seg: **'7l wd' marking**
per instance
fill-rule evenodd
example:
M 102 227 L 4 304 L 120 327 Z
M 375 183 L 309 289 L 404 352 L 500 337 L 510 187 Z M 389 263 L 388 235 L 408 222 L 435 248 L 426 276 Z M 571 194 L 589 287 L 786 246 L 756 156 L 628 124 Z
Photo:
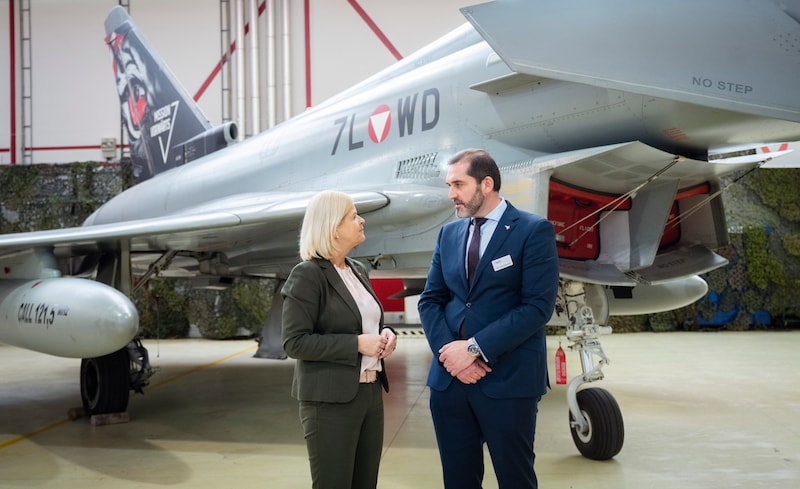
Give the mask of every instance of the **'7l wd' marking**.
M 440 112 L 440 95 L 438 89 L 432 88 L 426 90 L 421 93 L 417 93 L 398 99 L 396 113 L 392 113 L 390 107 L 385 104 L 380 105 L 373 111 L 368 119 L 367 128 L 367 133 L 372 142 L 378 144 L 386 140 L 396 115 L 398 137 L 402 138 L 413 134 L 418 105 L 421 109 L 419 118 L 421 131 L 427 131 L 432 129 L 438 124 Z M 335 155 L 346 128 L 348 128 L 348 150 L 351 151 L 365 147 L 363 137 L 356 138 L 354 127 L 363 127 L 363 125 L 356 126 L 356 113 L 335 120 L 335 124 L 339 125 L 339 129 L 333 145 L 331 155 Z

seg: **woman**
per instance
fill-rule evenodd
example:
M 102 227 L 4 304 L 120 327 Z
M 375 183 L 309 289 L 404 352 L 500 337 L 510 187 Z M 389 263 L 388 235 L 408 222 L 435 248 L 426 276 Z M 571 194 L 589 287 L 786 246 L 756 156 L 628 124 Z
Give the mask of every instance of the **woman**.
M 364 241 L 364 219 L 359 216 L 350 197 L 340 192 L 324 191 L 313 197 L 307 208 L 300 235 L 300 255 L 303 261 L 292 270 L 282 290 L 283 299 L 282 339 L 285 352 L 296 361 L 291 395 L 300 401 L 300 416 L 308 451 L 313 487 L 375 489 L 383 441 L 383 404 L 381 386 L 388 392 L 388 383 L 383 362 L 395 349 L 397 338 L 393 330 L 383 325 L 383 310 L 371 287 L 364 266 L 346 256 L 355 246 Z

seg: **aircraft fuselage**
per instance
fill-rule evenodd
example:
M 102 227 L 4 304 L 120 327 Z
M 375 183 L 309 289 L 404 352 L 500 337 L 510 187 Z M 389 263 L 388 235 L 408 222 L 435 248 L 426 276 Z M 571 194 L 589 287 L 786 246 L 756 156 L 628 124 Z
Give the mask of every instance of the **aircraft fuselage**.
M 799 124 L 588 85 L 514 74 L 472 29 L 463 28 L 455 42 L 461 49 L 442 52 L 436 47 L 418 53 L 344 93 L 253 138 L 152 178 L 106 203 L 89 221 L 94 224 L 143 219 L 168 213 L 191 212 L 210 201 L 244 193 L 315 191 L 328 188 L 350 190 L 422 186 L 445 196 L 443 164 L 450 155 L 465 147 L 483 147 L 490 151 L 504 168 L 552 154 L 637 140 L 671 154 L 704 159 L 709 148 L 755 141 L 766 143 L 800 139 Z M 454 217 L 438 204 L 436 212 L 402 223 L 390 208 L 379 213 L 395 218 L 393 229 L 381 229 L 379 241 L 370 238 L 370 232 L 381 215 L 367 217 L 368 240 L 359 249 L 369 255 L 416 256 L 406 267 L 424 270 L 439 225 Z M 635 183 L 623 179 L 592 180 L 592 174 L 529 165 L 523 177 L 515 176 L 508 181 L 524 181 L 541 171 L 599 192 L 621 193 Z M 732 169 L 707 163 L 680 176 L 679 188 L 695 185 Z M 534 196 L 516 204 L 540 215 L 547 215 L 547 199 Z

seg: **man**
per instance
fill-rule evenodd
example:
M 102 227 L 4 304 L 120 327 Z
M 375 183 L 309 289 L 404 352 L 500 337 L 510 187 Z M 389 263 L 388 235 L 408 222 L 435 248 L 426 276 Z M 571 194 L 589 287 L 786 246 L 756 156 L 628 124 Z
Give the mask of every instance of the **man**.
M 425 288 L 420 297 L 418 309 L 425 334 L 434 354 L 427 382 L 430 389 L 430 407 L 440 453 L 445 487 L 449 489 L 481 488 L 484 473 L 483 442 L 487 444 L 500 488 L 537 488 L 533 448 L 538 402 L 548 386 L 545 332 L 545 325 L 553 313 L 559 278 L 554 228 L 546 219 L 518 210 L 500 196 L 500 172 L 493 158 L 486 151 L 470 149 L 458 153 L 450 160 L 446 180 L 458 217 L 466 218 L 444 225 L 439 234 Z M 468 255 L 476 255 L 477 264 L 472 265 Z M 477 236 L 474 221 L 481 222 Z M 467 272 L 473 265 L 472 279 Z

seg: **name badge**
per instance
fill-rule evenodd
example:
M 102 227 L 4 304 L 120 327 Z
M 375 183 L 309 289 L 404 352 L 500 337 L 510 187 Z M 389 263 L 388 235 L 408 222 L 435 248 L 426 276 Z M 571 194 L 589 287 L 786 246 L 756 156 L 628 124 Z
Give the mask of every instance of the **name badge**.
M 496 272 L 509 267 L 513 265 L 512 259 L 510 255 L 506 255 L 502 257 L 494 260 L 491 263 L 494 270 Z

